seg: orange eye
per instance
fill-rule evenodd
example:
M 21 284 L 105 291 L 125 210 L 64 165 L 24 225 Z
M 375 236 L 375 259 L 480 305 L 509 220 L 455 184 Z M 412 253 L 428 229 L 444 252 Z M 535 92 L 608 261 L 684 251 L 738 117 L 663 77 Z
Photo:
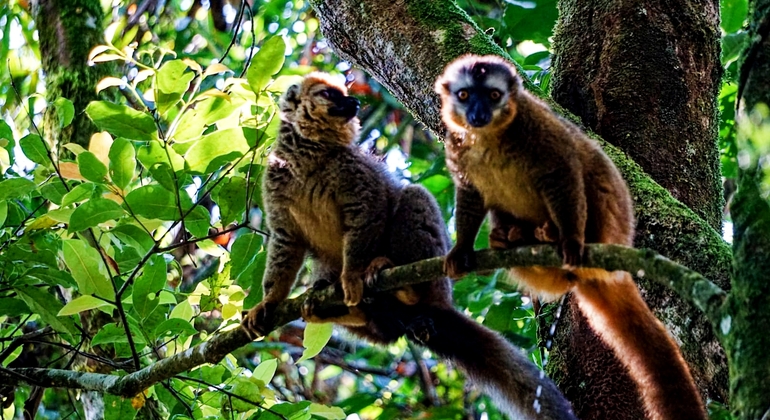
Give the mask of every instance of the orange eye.
M 456 95 L 460 101 L 464 101 L 468 99 L 469 98 L 469 94 L 467 90 L 463 89 L 459 91 L 458 91 Z
M 497 90 L 494 90 L 490 92 L 490 95 L 489 95 L 492 100 L 499 100 L 501 97 L 501 92 Z

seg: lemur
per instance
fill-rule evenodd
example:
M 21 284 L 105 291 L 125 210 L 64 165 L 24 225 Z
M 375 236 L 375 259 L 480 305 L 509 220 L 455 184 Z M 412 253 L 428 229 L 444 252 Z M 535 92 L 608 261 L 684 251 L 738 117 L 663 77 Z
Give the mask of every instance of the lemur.
M 383 164 L 360 150 L 354 141 L 358 135 L 358 100 L 347 95 L 346 87 L 324 73 L 311 73 L 300 83 L 289 88 L 279 101 L 281 123 L 278 137 L 269 156 L 263 187 L 266 218 L 271 234 L 268 245 L 263 301 L 249 312 L 242 324 L 248 333 L 264 335 L 264 327 L 276 305 L 286 299 L 305 257 L 312 259 L 312 278 L 319 284 L 340 283 L 348 306 L 344 313 L 325 314 L 313 313 L 314 303 L 308 302 L 303 309 L 303 317 L 310 322 L 336 322 L 358 335 L 377 343 L 391 343 L 404 335 L 457 364 L 513 418 L 536 419 L 575 419 L 569 403 L 551 381 L 517 349 L 496 333 L 478 324 L 454 309 L 451 294 L 451 281 L 446 278 L 391 292 L 368 293 L 364 291 L 364 283 L 377 281 L 372 274 L 384 266 L 404 264 L 446 254 L 449 240 L 436 200 L 423 187 L 412 185 L 403 187 L 390 176 Z M 539 393 L 539 407 L 533 406 Z
M 558 116 L 542 101 L 523 89 L 521 79 L 513 66 L 499 57 L 466 55 L 450 63 L 434 85 L 442 101 L 441 118 L 448 129 L 445 145 L 447 164 L 456 184 L 456 244 L 445 258 L 445 272 L 454 279 L 474 268 L 473 251 L 474 241 L 486 213 L 490 211 L 490 245 L 505 248 L 543 242 L 555 242 L 563 258 L 564 268 L 526 267 L 512 268 L 510 272 L 522 286 L 547 299 L 572 291 L 580 309 L 596 332 L 613 350 L 639 386 L 646 412 L 652 420 L 707 419 L 703 403 L 677 345 L 647 307 L 629 273 L 576 267 L 582 262 L 585 242 L 632 245 L 635 224 L 630 194 L 619 172 L 597 144 L 572 123 Z

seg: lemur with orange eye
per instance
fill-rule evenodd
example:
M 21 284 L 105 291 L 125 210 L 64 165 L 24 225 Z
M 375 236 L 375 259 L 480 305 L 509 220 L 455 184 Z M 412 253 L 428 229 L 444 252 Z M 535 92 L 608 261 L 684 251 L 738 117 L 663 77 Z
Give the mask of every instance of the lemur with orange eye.
M 619 172 L 597 144 L 572 123 L 558 116 L 543 102 L 526 91 L 514 67 L 500 57 L 468 55 L 451 62 L 434 84 L 442 102 L 442 119 L 448 130 L 446 141 L 446 160 L 456 184 L 456 243 L 445 259 L 445 270 L 450 277 L 456 278 L 473 269 L 473 243 L 487 212 L 491 218 L 490 244 L 500 249 L 543 242 L 555 242 L 563 258 L 564 268 L 520 267 L 509 270 L 523 287 L 545 298 L 554 298 L 570 291 L 594 330 L 611 348 L 639 386 L 646 411 L 651 420 L 707 419 L 703 403 L 677 345 L 647 307 L 629 273 L 580 268 L 585 243 L 632 244 L 635 224 L 630 194 Z
M 390 292 L 369 293 L 364 286 L 376 281 L 375 272 L 387 265 L 400 265 L 446 254 L 449 241 L 440 211 L 434 198 L 421 186 L 401 186 L 388 174 L 384 165 L 361 151 L 355 143 L 359 128 L 357 99 L 347 96 L 347 88 L 326 74 L 311 73 L 300 83 L 290 87 L 280 100 L 281 121 L 279 135 L 271 151 L 263 185 L 266 220 L 271 233 L 264 279 L 264 300 L 244 318 L 243 328 L 253 336 L 265 334 L 275 307 L 287 298 L 306 255 L 312 262 L 312 278 L 318 286 L 341 285 L 347 307 L 321 314 L 314 302 L 305 302 L 302 316 L 309 322 L 337 322 L 356 334 L 377 343 L 391 343 L 404 336 L 453 361 L 487 392 L 511 418 L 569 420 L 575 419 L 569 404 L 552 382 L 517 349 L 496 333 L 478 324 L 453 308 L 450 280 L 446 278 Z

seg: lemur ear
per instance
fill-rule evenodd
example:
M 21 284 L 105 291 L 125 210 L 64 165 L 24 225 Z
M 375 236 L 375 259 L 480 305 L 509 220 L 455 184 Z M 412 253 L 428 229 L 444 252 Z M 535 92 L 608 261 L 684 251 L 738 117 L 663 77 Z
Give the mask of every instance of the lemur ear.
M 445 79 L 442 74 L 436 80 L 434 87 L 434 91 L 440 95 L 443 94 L 447 94 L 450 92 L 449 87 L 449 81 L 445 80 Z

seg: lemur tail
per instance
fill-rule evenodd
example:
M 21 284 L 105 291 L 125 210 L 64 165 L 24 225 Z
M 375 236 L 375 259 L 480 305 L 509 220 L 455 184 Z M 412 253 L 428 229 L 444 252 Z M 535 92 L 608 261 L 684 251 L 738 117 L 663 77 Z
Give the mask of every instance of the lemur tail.
M 581 278 L 574 289 L 574 294 L 581 310 L 586 316 L 592 328 L 611 348 L 628 370 L 632 378 L 638 383 L 644 405 L 650 420 L 692 419 L 705 420 L 707 416 L 700 396 L 687 366 L 679 352 L 678 347 L 669 335 L 662 324 L 648 309 L 630 275 L 624 272 L 611 273 L 601 270 L 603 275 Z
M 550 379 L 518 350 L 498 334 L 482 326 L 453 309 L 432 308 L 435 312 L 428 316 L 433 325 L 432 333 L 422 341 L 425 346 L 439 355 L 454 362 L 496 402 L 497 406 L 512 419 L 567 420 L 576 420 L 570 404 Z

